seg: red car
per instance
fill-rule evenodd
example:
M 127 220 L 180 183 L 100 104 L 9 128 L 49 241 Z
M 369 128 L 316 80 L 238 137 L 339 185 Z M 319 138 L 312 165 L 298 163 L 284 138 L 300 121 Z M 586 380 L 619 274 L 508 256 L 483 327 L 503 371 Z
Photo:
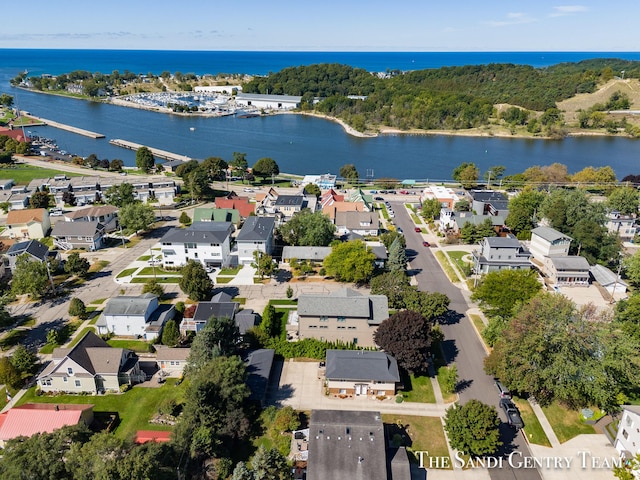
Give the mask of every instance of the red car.
M 415 227 L 415 232 L 417 233 L 421 233 L 421 228 L 419 227 Z
M 430 243 L 426 241 L 423 241 L 423 246 L 426 247 L 430 247 Z
M 409 193 L 407 190 L 401 190 L 400 189 L 399 194 L 406 195 Z

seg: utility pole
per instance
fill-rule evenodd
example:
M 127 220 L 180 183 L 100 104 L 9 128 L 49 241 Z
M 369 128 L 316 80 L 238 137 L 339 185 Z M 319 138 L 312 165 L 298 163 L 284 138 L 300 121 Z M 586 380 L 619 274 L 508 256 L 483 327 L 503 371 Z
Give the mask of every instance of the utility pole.
M 616 276 L 616 278 L 612 292 L 612 297 L 610 302 L 611 304 L 615 303 L 615 294 L 616 288 L 620 278 L 621 269 L 622 265 L 621 259 L 619 256 L 619 264 Z

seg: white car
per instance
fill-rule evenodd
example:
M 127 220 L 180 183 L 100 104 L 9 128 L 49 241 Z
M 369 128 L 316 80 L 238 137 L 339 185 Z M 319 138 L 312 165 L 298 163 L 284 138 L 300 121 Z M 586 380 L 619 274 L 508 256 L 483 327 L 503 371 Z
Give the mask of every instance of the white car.
M 254 189 L 250 188 L 244 188 L 243 191 L 249 193 L 253 193 L 254 191 Z
M 160 265 L 162 263 L 161 260 L 151 258 L 153 259 L 148 260 L 148 264 L 151 265 Z

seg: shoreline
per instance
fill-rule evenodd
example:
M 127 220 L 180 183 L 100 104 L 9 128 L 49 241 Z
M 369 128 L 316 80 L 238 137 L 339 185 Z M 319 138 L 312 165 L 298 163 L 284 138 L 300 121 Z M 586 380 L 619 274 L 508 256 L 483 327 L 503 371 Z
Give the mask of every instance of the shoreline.
M 347 134 L 359 138 L 374 138 L 385 135 L 442 136 L 454 136 L 492 138 L 504 138 L 542 140 L 563 140 L 547 136 L 539 135 L 524 135 L 520 133 L 513 134 L 505 128 L 491 129 L 491 125 L 485 126 L 486 130 L 477 129 L 459 130 L 401 130 L 396 128 L 380 126 L 377 132 L 361 132 L 348 125 L 341 119 L 324 114 L 306 111 L 271 111 L 267 113 L 258 115 L 262 117 L 285 114 L 304 115 L 334 122 L 340 125 Z M 98 99 L 66 95 L 54 92 L 45 92 L 23 87 L 14 87 L 47 95 L 53 95 L 80 100 L 91 101 L 129 108 L 135 108 L 157 113 L 175 115 L 186 117 L 215 118 L 230 116 L 212 113 L 189 112 L 191 113 L 177 112 L 167 108 L 147 106 L 124 100 L 118 97 L 113 97 Z M 614 137 L 634 138 L 626 134 L 611 134 L 605 131 L 599 132 L 583 130 L 568 131 L 565 137 Z

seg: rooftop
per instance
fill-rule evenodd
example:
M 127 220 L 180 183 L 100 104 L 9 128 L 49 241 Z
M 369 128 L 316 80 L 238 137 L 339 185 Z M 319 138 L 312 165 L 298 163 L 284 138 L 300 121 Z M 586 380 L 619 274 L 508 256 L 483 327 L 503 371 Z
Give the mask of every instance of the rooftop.
M 275 225 L 275 218 L 271 217 L 260 217 L 252 216 L 247 219 L 241 229 L 237 237 L 237 241 L 266 241 L 272 233 Z
M 549 242 L 553 242 L 562 239 L 572 240 L 572 238 L 550 227 L 543 226 L 539 226 L 532 230 L 532 235 L 535 235 Z
M 38 208 L 34 209 L 10 210 L 7 215 L 6 224 L 7 225 L 26 224 L 32 222 L 42 222 L 46 214 L 48 217 L 48 212 L 43 208 Z
M 337 380 L 371 380 L 389 382 L 400 382 L 400 377 L 397 362 L 393 357 L 383 352 L 376 351 L 356 350 L 327 350 L 326 355 L 326 378 Z

